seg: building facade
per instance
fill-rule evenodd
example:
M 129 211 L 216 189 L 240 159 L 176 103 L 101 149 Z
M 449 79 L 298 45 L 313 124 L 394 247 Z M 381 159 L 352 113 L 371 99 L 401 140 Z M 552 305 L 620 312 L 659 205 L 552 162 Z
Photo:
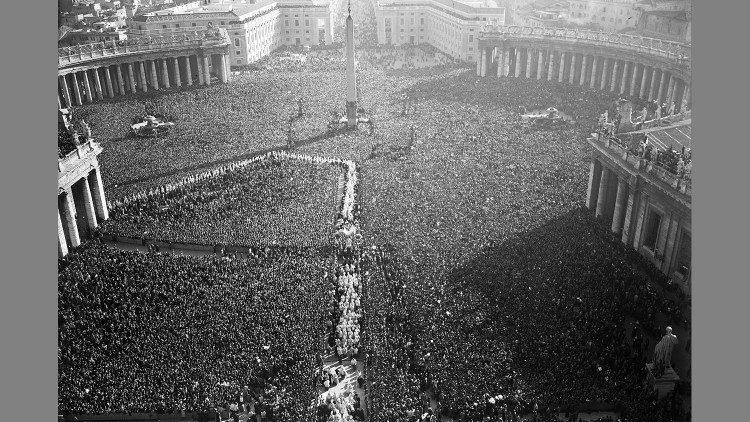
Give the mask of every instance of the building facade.
M 101 146 L 93 140 L 88 139 L 64 157 L 58 159 L 58 256 L 66 256 L 70 249 L 76 247 L 98 227 L 100 222 L 108 219 L 108 210 L 98 157 L 102 150 Z
M 568 21 L 581 25 L 588 25 L 595 26 L 605 31 L 617 32 L 629 28 L 634 28 L 636 25 L 640 16 L 640 9 L 637 4 L 638 0 L 569 0 L 570 6 L 568 17 Z
M 638 252 L 681 287 L 686 294 L 690 295 L 691 273 L 691 186 L 689 178 L 672 173 L 647 158 L 633 155 L 626 146 L 611 138 L 594 135 L 587 141 L 593 148 L 590 170 L 586 205 L 601 219 L 611 226 L 611 230 L 624 243 Z M 690 133 L 690 120 L 671 127 L 659 128 L 660 132 L 678 131 L 683 134 Z
M 505 7 L 497 7 L 496 3 L 478 2 L 462 2 L 447 0 L 384 0 L 378 2 L 375 9 L 379 43 L 389 45 L 418 44 L 430 44 L 455 59 L 473 62 L 478 60 L 478 37 L 480 29 L 483 25 L 505 25 Z
M 232 41 L 230 56 L 231 65 L 246 65 L 258 60 L 284 45 L 309 45 L 330 44 L 332 40 L 332 17 L 328 1 L 312 0 L 263 0 L 256 3 L 237 1 L 212 2 L 208 0 L 202 0 L 135 17 L 127 24 L 133 33 L 160 33 L 195 27 L 219 27 L 227 29 Z
M 69 31 L 65 34 L 64 38 L 58 41 L 58 46 L 98 43 L 104 42 L 123 41 L 127 39 L 127 31 L 124 29 L 113 29 L 109 28 L 105 30 L 85 29 L 74 29 Z
M 676 41 L 687 42 L 691 42 L 691 25 L 689 12 L 683 11 L 661 10 L 652 10 L 648 11 L 643 11 L 640 16 L 636 29 L 638 33 L 645 36 L 662 38 Z
M 552 27 L 561 26 L 567 20 L 570 7 L 569 1 L 555 0 L 537 0 L 521 7 L 514 14 L 513 24 L 519 25 L 537 27 Z

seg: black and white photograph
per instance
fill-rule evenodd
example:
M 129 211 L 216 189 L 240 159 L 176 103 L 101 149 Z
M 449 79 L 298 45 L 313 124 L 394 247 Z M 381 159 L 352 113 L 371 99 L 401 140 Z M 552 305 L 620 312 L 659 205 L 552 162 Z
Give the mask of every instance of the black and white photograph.
M 692 172 L 692 0 L 57 0 L 57 283 L 57 353 L 57 421 L 337 422 L 690 422 L 692 417 Z

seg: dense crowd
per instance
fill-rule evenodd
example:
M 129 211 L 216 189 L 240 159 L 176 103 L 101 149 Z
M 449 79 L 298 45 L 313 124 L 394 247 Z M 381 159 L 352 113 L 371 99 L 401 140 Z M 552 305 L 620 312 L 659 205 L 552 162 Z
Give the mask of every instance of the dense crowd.
M 295 124 L 299 152 L 358 161 L 362 218 L 359 224 L 366 246 L 361 263 L 336 275 L 338 310 L 346 310 L 359 299 L 361 311 L 357 357 L 365 363 L 370 421 L 430 420 L 434 413 L 475 420 L 492 415 L 495 420 L 509 420 L 533 411 L 549 413 L 590 400 L 620 403 L 626 421 L 667 421 L 675 411 L 653 398 L 642 386 L 650 339 L 659 334 L 658 317 L 685 326 L 687 313 L 682 302 L 667 300 L 658 287 L 651 287 L 647 280 L 658 280 L 657 272 L 641 263 L 616 242 L 580 209 L 585 197 L 590 149 L 584 139 L 595 129 L 598 115 L 616 101 L 614 94 L 544 81 L 509 78 L 477 78 L 470 69 L 450 65 L 402 70 L 361 66 L 358 73 L 360 102 L 378 121 L 374 134 L 355 130 L 322 137 L 331 110 L 344 110 L 343 55 L 340 50 L 327 52 L 296 52 L 268 60 L 268 67 L 248 75 L 234 75 L 232 84 L 154 95 L 151 100 L 161 112 L 176 115 L 177 125 L 170 136 L 149 143 L 121 139 L 129 118 L 144 108 L 139 99 L 125 98 L 120 102 L 86 106 L 94 135 L 104 143 L 103 163 L 109 198 L 165 182 L 181 171 L 213 166 L 223 160 L 285 145 L 284 125 L 300 97 L 306 103 L 305 114 Z M 545 109 L 552 106 L 572 117 L 576 124 L 557 127 L 530 127 L 522 123 L 518 109 Z M 398 147 L 410 144 L 409 152 L 393 157 L 373 154 L 374 145 Z M 638 321 L 639 347 L 625 334 L 628 321 Z M 403 113 L 404 97 L 415 99 L 413 110 Z M 354 338 L 355 329 L 344 329 L 338 338 Z M 320 66 L 322 58 L 330 54 L 330 67 Z
M 111 218 L 102 224 L 102 230 L 109 235 L 156 239 L 160 241 L 210 245 L 255 246 L 277 244 L 304 246 L 325 246 L 330 243 L 332 222 L 337 204 L 334 200 L 341 170 L 331 166 L 316 166 L 292 160 L 267 159 L 259 161 L 166 191 L 160 190 L 132 201 L 117 204 L 109 210 Z
M 138 412 L 175 413 L 236 405 L 252 405 L 257 413 L 264 412 L 273 420 L 313 420 L 316 391 L 313 383 L 316 365 L 315 357 L 325 336 L 325 322 L 329 316 L 331 299 L 325 275 L 332 263 L 311 250 L 283 248 L 261 250 L 257 258 L 235 259 L 216 257 L 177 257 L 172 255 L 121 251 L 95 241 L 59 260 L 58 290 L 59 324 L 58 357 L 59 379 L 59 409 L 61 413 L 115 413 Z

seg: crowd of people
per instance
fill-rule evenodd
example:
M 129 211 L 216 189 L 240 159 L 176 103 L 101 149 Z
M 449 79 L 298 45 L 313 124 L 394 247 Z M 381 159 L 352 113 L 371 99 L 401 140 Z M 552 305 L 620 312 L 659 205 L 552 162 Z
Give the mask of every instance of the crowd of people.
M 331 222 L 336 211 L 334 199 L 341 170 L 331 166 L 309 165 L 296 160 L 276 159 L 262 159 L 227 171 L 212 170 L 211 176 L 177 186 L 173 189 L 156 190 L 151 193 L 126 202 L 117 202 L 110 210 L 110 219 L 102 223 L 102 231 L 110 235 L 153 239 L 166 242 L 178 242 L 191 244 L 245 246 L 260 246 L 274 243 L 303 246 L 328 246 L 332 235 Z
M 143 108 L 140 97 L 86 106 L 94 134 L 105 145 L 101 158 L 110 200 L 166 182 L 180 172 L 286 144 L 285 123 L 301 96 L 307 105 L 303 117 L 295 121 L 299 153 L 357 161 L 357 205 L 363 207 L 357 224 L 338 223 L 337 229 L 364 237 L 361 256 L 338 253 L 331 296 L 337 310 L 331 324 L 334 345 L 365 362 L 366 402 L 370 421 L 429 420 L 440 415 L 477 421 L 487 416 L 506 421 L 535 411 L 548 414 L 589 401 L 612 401 L 622 406 L 624 421 L 670 420 L 679 408 L 656 400 L 642 384 L 649 347 L 634 347 L 624 327 L 629 320 L 638 320 L 645 339 L 659 333 L 656 319 L 660 315 L 676 325 L 687 323 L 684 302 L 672 302 L 649 283 L 658 276 L 633 264 L 637 258 L 623 251 L 581 208 L 585 198 L 590 150 L 585 140 L 595 126 L 600 112 L 615 101 L 614 94 L 581 87 L 528 79 L 476 77 L 472 69 L 453 65 L 395 70 L 361 65 L 358 72 L 360 102 L 378 121 L 376 132 L 348 131 L 321 138 L 331 110 L 343 110 L 345 86 L 342 51 L 332 50 L 330 68 L 311 58 L 330 53 L 302 52 L 283 60 L 269 59 L 267 68 L 250 75 L 234 75 L 232 83 L 155 95 L 150 99 L 162 112 L 176 116 L 179 123 L 168 137 L 147 143 L 121 139 L 129 119 Z M 538 109 L 553 107 L 573 117 L 575 124 L 558 127 L 530 127 L 522 123 L 519 108 Z M 374 145 L 402 146 L 408 143 L 411 151 L 395 159 L 370 154 Z M 343 317 L 345 310 L 357 315 L 358 331 Z M 403 113 L 403 97 L 417 99 L 409 113 Z M 334 398 L 329 404 L 345 417 Z
M 92 240 L 59 260 L 58 290 L 59 326 L 58 351 L 59 384 L 58 399 L 60 414 L 137 413 L 141 412 L 168 413 L 193 412 L 219 408 L 252 407 L 257 414 L 264 413 L 271 420 L 314 421 L 314 403 L 317 393 L 313 381 L 317 365 L 315 357 L 325 336 L 325 324 L 330 312 L 329 287 L 324 276 L 333 263 L 313 250 L 298 248 L 277 248 L 265 251 L 258 259 L 235 259 L 216 257 L 180 257 L 165 253 L 146 253 L 119 250 Z

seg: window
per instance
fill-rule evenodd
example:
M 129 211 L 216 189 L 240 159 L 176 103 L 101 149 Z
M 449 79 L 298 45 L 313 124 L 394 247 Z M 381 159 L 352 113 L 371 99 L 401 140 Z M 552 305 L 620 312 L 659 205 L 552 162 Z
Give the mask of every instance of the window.
M 221 21 L 220 23 L 222 26 L 225 25 L 225 21 Z
M 423 25 L 424 25 L 424 18 L 420 18 L 420 24 Z
M 648 218 L 645 235 L 644 246 L 645 247 L 652 251 L 655 251 L 659 235 L 662 218 L 660 214 L 653 210 L 649 210 Z
M 288 26 L 289 26 L 289 20 L 285 20 L 285 25 Z
M 191 26 L 195 27 L 197 25 L 195 24 L 197 23 L 193 22 L 192 21 Z
M 241 59 L 237 59 L 236 62 L 238 64 L 242 64 L 242 60 Z
M 677 262 L 676 271 L 684 277 L 687 277 L 690 272 L 691 264 L 691 234 L 687 232 L 683 232 L 681 241 L 680 242 L 680 249 L 678 255 Z
M 162 25 L 162 29 L 167 29 L 167 25 Z
M 295 19 L 295 26 L 298 27 L 299 25 L 299 20 Z
M 310 22 L 309 19 L 306 19 L 305 22 L 305 26 L 309 27 L 310 26 Z
M 175 28 L 180 28 L 180 24 L 175 24 Z
M 236 51 L 235 52 L 236 55 L 240 55 L 242 53 L 238 50 Z
M 240 46 L 240 42 L 238 38 L 235 38 L 234 42 L 235 41 L 234 45 L 235 43 L 235 46 Z

